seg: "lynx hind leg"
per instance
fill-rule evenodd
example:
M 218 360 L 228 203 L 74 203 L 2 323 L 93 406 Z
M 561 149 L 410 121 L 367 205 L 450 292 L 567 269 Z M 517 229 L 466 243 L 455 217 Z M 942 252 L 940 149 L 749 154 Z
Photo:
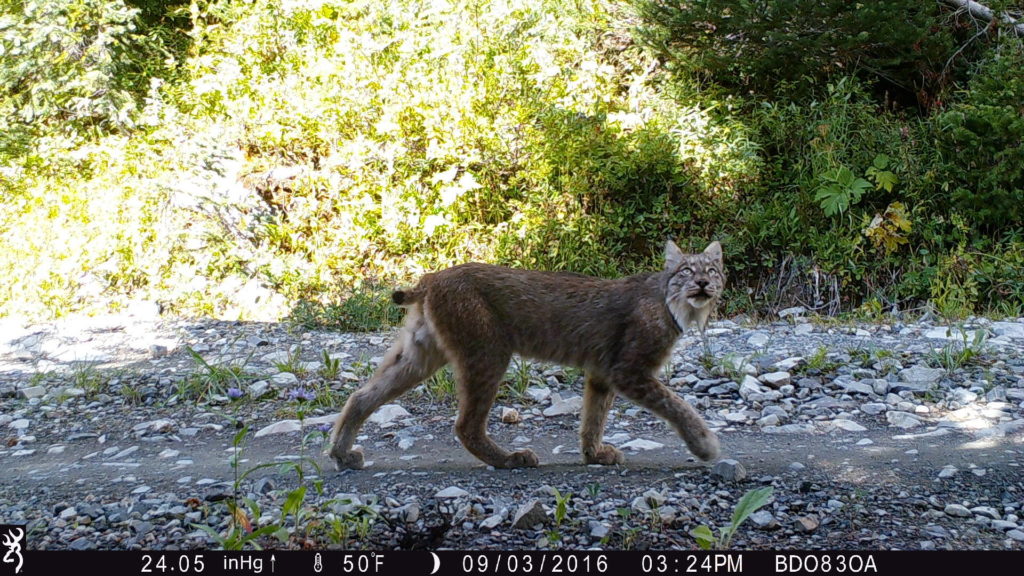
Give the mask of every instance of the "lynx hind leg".
M 512 452 L 506 451 L 493 441 L 487 433 L 487 419 L 498 392 L 502 378 L 511 356 L 510 354 L 501 358 L 480 356 L 471 360 L 462 360 L 455 365 L 459 396 L 459 413 L 455 427 L 456 433 L 465 448 L 478 459 L 496 468 L 505 469 L 538 466 L 539 461 L 535 453 L 528 449 Z
M 581 449 L 585 464 L 615 465 L 624 463 L 624 457 L 621 451 L 614 447 L 602 442 L 608 413 L 613 403 L 616 393 L 605 381 L 587 373 L 584 389 L 584 398 L 581 419 Z
M 332 434 L 330 454 L 339 470 L 348 468 L 359 469 L 363 467 L 363 456 L 360 450 L 351 450 L 356 436 L 365 421 L 377 408 L 414 387 L 442 367 L 446 362 L 443 352 L 438 346 L 429 326 L 418 309 L 411 309 L 397 339 L 369 381 L 350 396 L 336 422 Z
M 649 410 L 672 425 L 692 453 L 702 460 L 712 461 L 718 458 L 720 450 L 718 438 L 709 428 L 695 409 L 656 379 L 648 376 L 621 382 L 616 386 L 617 390 L 632 401 Z

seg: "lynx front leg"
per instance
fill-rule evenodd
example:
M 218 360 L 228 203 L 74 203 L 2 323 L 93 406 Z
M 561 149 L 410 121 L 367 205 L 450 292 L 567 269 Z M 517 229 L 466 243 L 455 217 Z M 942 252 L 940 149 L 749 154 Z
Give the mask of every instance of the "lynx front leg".
M 508 468 L 537 467 L 539 462 L 535 453 L 528 449 L 510 453 L 502 448 L 489 437 L 486 428 L 488 415 L 496 397 L 504 372 L 509 360 L 510 356 L 501 361 L 490 358 L 479 358 L 474 361 L 465 361 L 456 366 L 457 379 L 459 388 L 459 413 L 455 428 L 459 439 L 467 450 L 482 461 L 496 468 Z
M 615 391 L 604 381 L 597 378 L 591 374 L 587 374 L 584 390 L 584 398 L 581 421 L 581 449 L 585 464 L 611 465 L 624 463 L 624 455 L 616 448 L 602 442 L 607 416 L 615 397 Z
M 616 389 L 629 399 L 651 411 L 672 425 L 685 442 L 692 453 L 704 461 L 712 461 L 719 456 L 719 443 L 715 434 L 711 431 L 698 413 L 686 402 L 656 379 L 649 376 L 642 376 L 616 382 Z
M 367 418 L 380 406 L 414 387 L 444 365 L 446 361 L 443 353 L 437 345 L 425 321 L 414 311 L 410 311 L 410 315 L 396 342 L 388 352 L 370 380 L 349 397 L 333 429 L 330 454 L 339 470 L 348 468 L 359 469 L 363 467 L 363 455 L 360 450 L 351 450 L 357 433 Z

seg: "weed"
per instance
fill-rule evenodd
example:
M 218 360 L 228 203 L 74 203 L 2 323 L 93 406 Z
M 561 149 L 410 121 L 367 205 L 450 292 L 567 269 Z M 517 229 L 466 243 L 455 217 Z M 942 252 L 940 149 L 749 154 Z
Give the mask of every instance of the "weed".
M 524 396 L 531 383 L 531 365 L 527 359 L 517 356 L 513 360 L 507 379 L 510 385 L 509 389 L 514 398 L 520 398 Z
M 719 536 L 715 536 L 711 528 L 706 525 L 701 525 L 689 532 L 696 540 L 700 548 L 705 550 L 714 549 L 727 549 L 730 545 L 732 537 L 741 524 L 752 514 L 767 503 L 773 495 L 773 489 L 770 485 L 746 492 L 736 506 L 729 524 L 719 529 Z
M 93 398 L 106 390 L 108 383 L 97 370 L 94 365 L 87 363 L 77 363 L 73 364 L 72 381 L 74 387 L 79 388 L 85 391 L 87 397 Z
M 209 363 L 198 353 L 190 347 L 186 348 L 197 369 L 193 374 L 178 383 L 178 395 L 182 397 L 203 400 L 214 394 L 224 394 L 229 387 L 241 388 L 244 382 L 255 379 L 252 375 L 246 374 L 243 365 L 233 363 L 221 365 Z
M 456 399 L 456 393 L 457 385 L 451 368 L 446 366 L 434 374 L 425 384 L 424 388 L 427 394 L 436 401 L 450 401 Z
M 301 359 L 301 347 L 295 346 L 289 350 L 284 361 L 277 362 L 273 363 L 279 372 L 285 372 L 293 374 L 298 377 L 304 376 L 307 372 L 306 368 Z
M 956 338 L 952 339 L 940 349 L 932 352 L 928 357 L 933 364 L 937 364 L 950 372 L 968 365 L 979 364 L 985 360 L 987 334 L 984 329 L 978 329 L 974 331 L 973 336 L 961 325 L 949 330 L 955 330 Z
M 557 544 L 562 540 L 561 528 L 568 516 L 570 502 L 572 498 L 572 493 L 562 494 L 556 489 L 552 488 L 553 494 L 555 499 L 554 520 L 555 524 L 554 528 L 547 533 L 547 537 L 550 543 Z
M 326 380 L 333 380 L 337 378 L 341 370 L 341 362 L 339 358 L 332 358 L 326 350 L 321 351 L 321 367 L 319 372 L 320 376 Z

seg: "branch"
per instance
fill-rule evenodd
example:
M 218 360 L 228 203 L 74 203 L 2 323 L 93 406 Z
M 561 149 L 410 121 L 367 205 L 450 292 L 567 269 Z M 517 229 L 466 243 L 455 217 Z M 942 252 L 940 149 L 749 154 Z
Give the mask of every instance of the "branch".
M 940 0 L 945 4 L 960 9 L 967 10 L 972 16 L 983 19 L 990 22 L 994 20 L 997 16 L 991 9 L 984 5 L 972 0 Z M 1010 26 L 1018 37 L 1024 36 L 1024 23 L 1019 22 L 1007 13 L 998 13 L 998 18 Z

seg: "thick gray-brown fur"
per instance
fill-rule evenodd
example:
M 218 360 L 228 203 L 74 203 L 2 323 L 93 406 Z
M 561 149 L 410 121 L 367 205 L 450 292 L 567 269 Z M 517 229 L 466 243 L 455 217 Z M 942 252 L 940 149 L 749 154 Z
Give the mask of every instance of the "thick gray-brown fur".
M 623 463 L 623 454 L 616 448 L 602 442 L 607 414 L 617 393 L 655 413 L 674 427 L 692 453 L 704 460 L 714 460 L 720 451 L 717 438 L 694 409 L 655 378 L 684 328 L 693 324 L 702 331 L 721 294 L 725 280 L 720 244 L 714 241 L 700 254 L 683 254 L 673 242 L 667 242 L 664 271 L 610 280 L 569 273 L 533 271 L 471 263 L 424 275 L 414 289 L 394 292 L 393 301 L 409 309 L 399 336 L 370 380 L 350 396 L 334 427 L 330 453 L 339 469 L 363 467 L 363 453 L 352 448 L 358 430 L 375 409 L 416 386 L 446 364 L 454 366 L 460 404 L 455 430 L 466 449 L 482 461 L 497 468 L 537 467 L 539 458 L 529 448 L 509 453 L 487 435 L 486 421 L 512 354 L 582 368 L 585 376 L 581 429 L 583 462 L 606 465 Z

